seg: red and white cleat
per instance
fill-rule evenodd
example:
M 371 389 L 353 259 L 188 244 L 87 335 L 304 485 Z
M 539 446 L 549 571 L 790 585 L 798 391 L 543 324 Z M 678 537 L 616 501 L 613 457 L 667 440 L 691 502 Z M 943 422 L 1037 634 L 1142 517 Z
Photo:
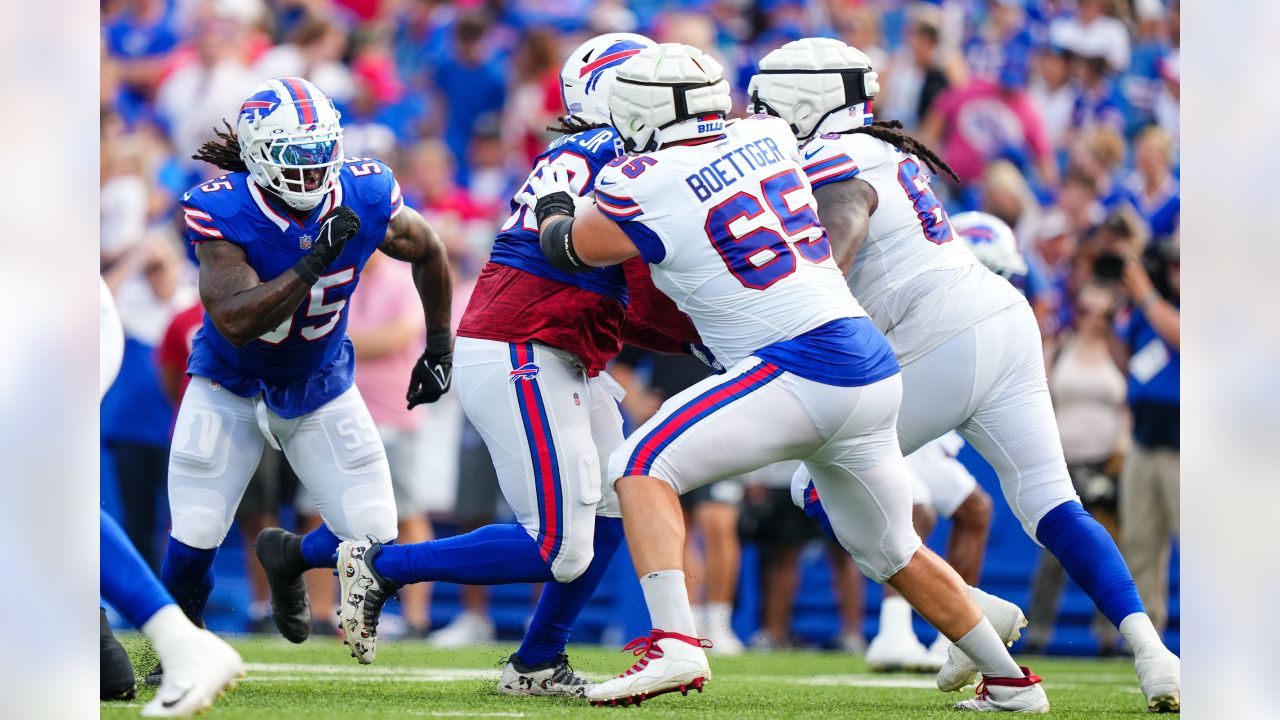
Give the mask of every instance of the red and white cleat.
M 1041 678 L 1032 674 L 1028 667 L 1020 667 L 1025 677 L 1017 678 L 983 677 L 974 698 L 956 704 L 952 707 L 958 710 L 986 712 L 1048 713 L 1050 708 L 1048 699 L 1041 685 Z
M 677 691 L 686 696 L 691 689 L 702 693 L 703 685 L 712 678 L 705 651 L 711 644 L 707 640 L 654 629 L 650 636 L 637 638 L 624 647 L 641 659 L 622 675 L 597 685 L 585 693 L 587 698 L 595 706 L 622 706 L 637 705 L 649 698 Z

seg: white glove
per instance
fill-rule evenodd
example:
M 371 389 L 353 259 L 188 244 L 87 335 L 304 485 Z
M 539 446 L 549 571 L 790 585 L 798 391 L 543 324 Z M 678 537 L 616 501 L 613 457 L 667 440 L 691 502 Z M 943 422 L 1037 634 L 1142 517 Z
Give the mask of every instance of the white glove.
M 565 192 L 572 198 L 575 194 L 570 186 L 568 169 L 556 161 L 543 167 L 540 172 L 531 176 L 528 181 L 528 186 L 532 192 L 523 192 L 520 197 L 521 202 L 532 208 L 536 208 L 539 199 L 558 192 Z

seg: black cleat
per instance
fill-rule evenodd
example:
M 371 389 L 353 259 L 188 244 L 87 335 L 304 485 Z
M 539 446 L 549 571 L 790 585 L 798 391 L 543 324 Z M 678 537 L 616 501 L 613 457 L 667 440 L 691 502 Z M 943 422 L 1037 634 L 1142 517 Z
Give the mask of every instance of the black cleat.
M 309 637 L 312 627 L 311 612 L 302 573 L 300 544 L 302 537 L 280 528 L 266 528 L 258 534 L 255 544 L 255 550 L 268 578 L 271 591 L 272 616 L 280 633 L 292 643 L 302 643 Z
M 100 636 L 100 700 L 133 700 L 137 693 L 136 675 L 128 654 L 112 633 L 104 609 L 99 608 L 101 613 Z
M 550 661 L 539 665 L 525 665 L 517 656 L 513 655 L 499 662 L 504 667 L 498 685 L 498 693 L 509 695 L 584 697 L 586 692 L 594 687 L 595 683 L 577 674 L 570 665 L 567 654 L 562 654 Z

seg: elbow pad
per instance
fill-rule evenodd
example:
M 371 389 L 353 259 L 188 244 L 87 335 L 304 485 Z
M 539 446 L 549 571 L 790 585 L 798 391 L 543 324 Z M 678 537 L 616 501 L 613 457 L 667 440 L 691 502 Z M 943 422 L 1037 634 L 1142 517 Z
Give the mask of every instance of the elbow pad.
M 553 267 L 566 272 L 574 273 L 583 272 L 592 268 L 582 262 L 573 247 L 572 233 L 573 218 L 562 216 L 549 221 L 540 232 L 540 245 L 543 252 Z

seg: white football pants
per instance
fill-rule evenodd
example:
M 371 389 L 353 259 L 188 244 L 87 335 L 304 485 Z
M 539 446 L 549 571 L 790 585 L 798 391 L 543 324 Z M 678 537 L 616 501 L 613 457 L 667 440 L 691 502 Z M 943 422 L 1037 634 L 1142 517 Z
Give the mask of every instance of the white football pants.
M 494 463 L 502 494 L 519 522 L 537 543 L 557 582 L 569 582 L 577 578 L 592 561 L 596 514 L 619 517 L 616 496 L 603 480 L 601 460 L 622 442 L 622 420 L 617 404 L 623 391 L 606 373 L 590 379 L 572 354 L 536 343 L 515 344 L 459 336 L 454 347 L 454 382 L 464 411 L 485 442 Z
M 279 447 L 310 494 L 328 528 L 341 539 L 361 539 L 371 535 L 382 543 L 394 540 L 397 534 L 396 513 L 389 469 L 383 445 L 364 402 L 355 386 L 315 411 L 292 419 L 283 419 L 266 407 L 261 398 L 244 398 L 227 391 L 206 377 L 193 376 L 178 413 L 170 455 L 168 490 L 174 538 L 191 547 L 207 550 L 222 544 L 244 492 L 260 460 L 265 441 Z
M 955 428 L 995 468 L 1008 504 L 1033 540 L 1038 523 L 1049 511 L 1066 501 L 1078 500 L 1068 474 L 1045 374 L 1040 334 L 1032 309 L 1025 303 L 1017 303 L 977 323 L 902 368 L 903 396 L 898 422 L 898 433 L 904 455 Z
M 912 527 L 910 477 L 899 448 L 895 428 L 902 388 L 899 374 L 863 387 L 838 387 L 804 379 L 751 356 L 722 375 L 711 376 L 667 400 L 655 416 L 628 437 L 610 458 L 609 477 L 648 475 L 664 480 L 680 494 L 722 478 L 740 475 L 785 460 L 801 460 L 818 489 L 838 539 L 868 577 L 882 583 L 905 567 L 921 544 Z

